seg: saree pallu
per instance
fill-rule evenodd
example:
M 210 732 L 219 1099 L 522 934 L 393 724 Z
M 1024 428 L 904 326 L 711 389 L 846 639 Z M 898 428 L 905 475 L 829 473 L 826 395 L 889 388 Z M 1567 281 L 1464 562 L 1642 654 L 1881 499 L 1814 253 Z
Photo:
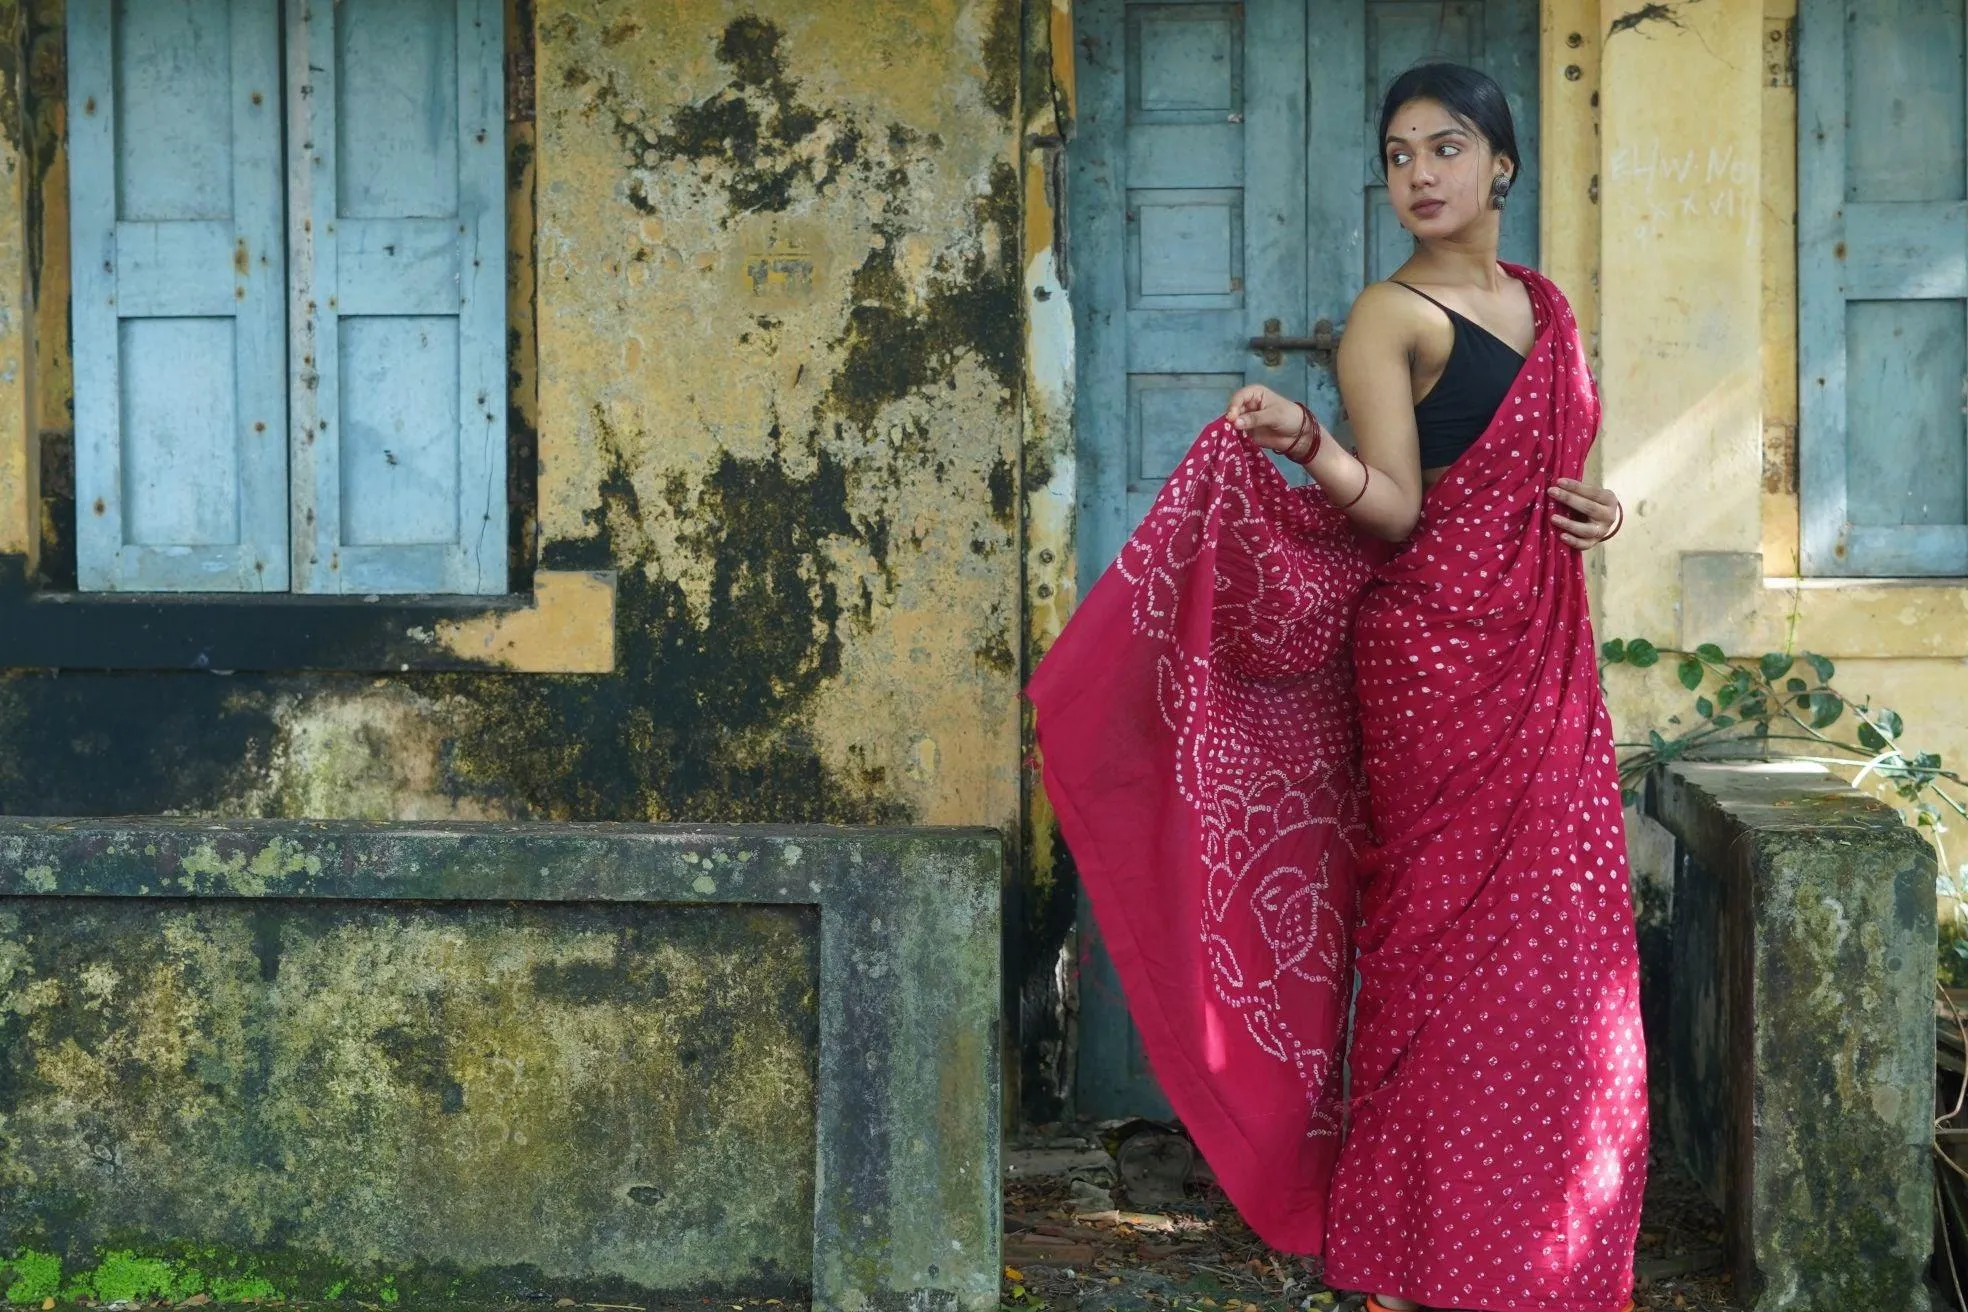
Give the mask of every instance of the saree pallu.
M 1158 1080 L 1230 1197 L 1261 1237 L 1280 1249 L 1324 1255 L 1327 1282 L 1461 1309 L 1619 1312 L 1630 1293 L 1648 1134 L 1634 930 L 1610 721 L 1599 689 L 1581 559 L 1547 520 L 1552 481 L 1582 474 L 1599 410 L 1570 307 L 1541 275 L 1506 265 L 1528 287 L 1538 326 L 1534 347 L 1488 430 L 1424 496 L 1418 528 L 1398 550 L 1361 537 L 1315 487 L 1291 488 L 1251 442 L 1220 421 L 1205 429 L 1115 563 L 1092 590 L 1030 683 L 1046 786 Z

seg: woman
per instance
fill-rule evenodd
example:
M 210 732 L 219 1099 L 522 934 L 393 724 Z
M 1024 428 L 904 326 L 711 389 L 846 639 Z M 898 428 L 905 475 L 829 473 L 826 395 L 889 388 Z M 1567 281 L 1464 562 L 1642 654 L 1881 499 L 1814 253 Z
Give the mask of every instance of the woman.
M 1616 1312 L 1628 1307 L 1648 1133 L 1634 935 L 1610 723 L 1599 691 L 1580 552 L 1617 531 L 1618 500 L 1579 481 L 1600 412 L 1574 319 L 1552 283 L 1497 261 L 1499 216 L 1519 165 L 1507 105 L 1493 81 L 1473 70 L 1437 63 L 1403 73 L 1386 95 L 1380 132 L 1391 201 L 1417 248 L 1393 280 L 1366 288 L 1351 310 L 1337 364 L 1358 454 L 1331 441 L 1308 409 L 1263 387 L 1244 387 L 1203 434 L 1031 682 L 1048 789 L 1164 1092 L 1253 1226 L 1275 1246 L 1324 1256 L 1327 1283 L 1372 1293 L 1371 1307 Z M 1299 461 L 1313 486 L 1288 488 L 1259 449 Z M 1360 978 L 1346 1040 L 1349 964 Z

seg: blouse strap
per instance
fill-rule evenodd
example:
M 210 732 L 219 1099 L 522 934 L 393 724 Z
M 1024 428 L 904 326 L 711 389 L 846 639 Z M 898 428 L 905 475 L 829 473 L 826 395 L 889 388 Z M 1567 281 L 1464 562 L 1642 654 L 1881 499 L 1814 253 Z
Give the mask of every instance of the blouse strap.
M 1411 284 L 1395 279 L 1389 279 L 1389 281 L 1406 288 L 1412 292 L 1440 308 L 1453 319 L 1464 317 L 1450 307 Z

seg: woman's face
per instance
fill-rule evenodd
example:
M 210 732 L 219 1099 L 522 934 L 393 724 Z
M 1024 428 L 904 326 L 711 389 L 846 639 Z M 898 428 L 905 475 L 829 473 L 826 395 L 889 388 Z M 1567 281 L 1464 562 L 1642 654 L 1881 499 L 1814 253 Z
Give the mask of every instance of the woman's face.
M 1402 225 L 1418 239 L 1450 237 L 1495 212 L 1490 199 L 1495 178 L 1510 172 L 1510 162 L 1495 155 L 1486 140 L 1434 100 L 1420 99 L 1403 104 L 1390 120 L 1382 150 L 1390 197 Z

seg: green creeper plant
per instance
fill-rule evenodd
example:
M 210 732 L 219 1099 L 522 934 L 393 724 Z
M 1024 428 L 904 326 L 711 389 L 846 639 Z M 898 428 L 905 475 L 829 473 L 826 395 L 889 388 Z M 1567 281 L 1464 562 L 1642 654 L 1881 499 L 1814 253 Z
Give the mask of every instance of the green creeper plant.
M 1621 664 L 1642 670 L 1667 665 L 1693 700 L 1692 716 L 1670 715 L 1667 729 L 1650 729 L 1645 742 L 1617 742 L 1622 800 L 1630 806 L 1638 799 L 1638 785 L 1653 766 L 1677 760 L 1723 760 L 1765 756 L 1810 761 L 1846 770 L 1856 765 L 1855 786 L 1875 776 L 1887 782 L 1937 849 L 1943 892 L 1961 903 L 1962 874 L 1948 861 L 1945 840 L 1950 816 L 1968 823 L 1968 807 L 1961 794 L 1968 782 L 1933 752 L 1914 752 L 1900 741 L 1906 728 L 1898 712 L 1846 694 L 1834 686 L 1835 663 L 1816 653 L 1769 652 L 1755 658 L 1731 657 L 1711 642 L 1689 650 L 1660 647 L 1643 638 L 1607 640 L 1600 648 L 1600 672 Z M 1946 933 L 1954 926 L 1943 926 L 1955 959 L 1943 967 L 1968 983 L 1968 933 Z

